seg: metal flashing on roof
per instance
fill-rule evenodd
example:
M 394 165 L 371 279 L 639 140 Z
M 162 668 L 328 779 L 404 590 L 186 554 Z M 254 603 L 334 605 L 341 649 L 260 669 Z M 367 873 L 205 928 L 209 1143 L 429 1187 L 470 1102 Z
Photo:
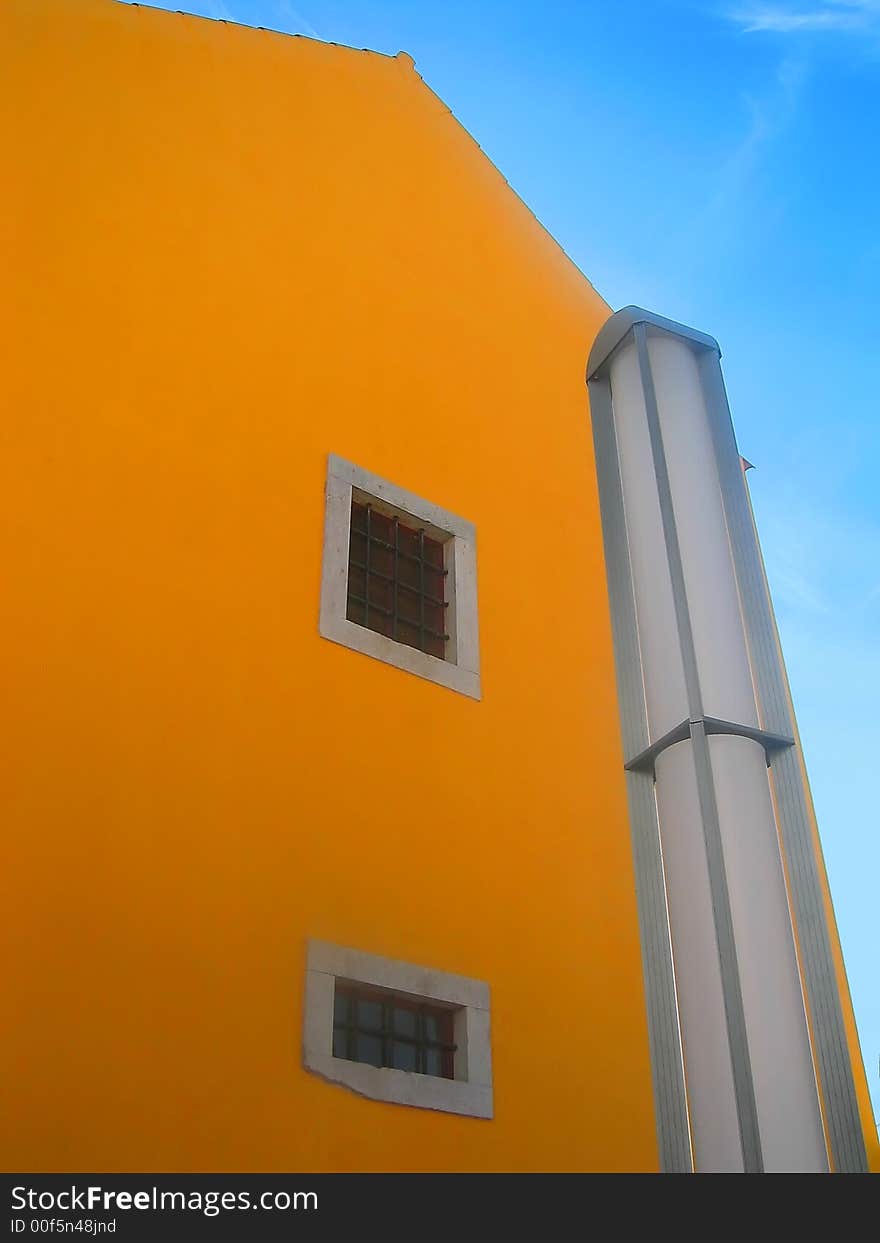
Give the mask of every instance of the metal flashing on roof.
M 720 357 L 722 352 L 715 338 L 672 320 L 635 306 L 627 306 L 610 316 L 598 333 L 590 353 L 587 366 L 587 381 L 594 380 L 617 348 L 627 337 L 637 324 L 644 324 L 649 329 L 685 338 L 701 348 L 715 352 Z

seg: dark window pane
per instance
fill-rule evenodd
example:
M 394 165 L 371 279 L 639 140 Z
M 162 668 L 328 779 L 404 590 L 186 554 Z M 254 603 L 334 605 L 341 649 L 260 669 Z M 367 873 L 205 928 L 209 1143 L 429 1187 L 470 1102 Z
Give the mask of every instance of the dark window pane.
M 412 1037 L 415 1037 L 417 1033 L 417 1016 L 416 1011 L 406 1008 L 401 1008 L 395 1007 L 393 1014 L 393 1029 L 396 1034 Z
M 379 1001 L 358 999 L 356 1023 L 359 1028 L 378 1031 L 382 1031 L 383 1023 L 383 1007 Z
M 419 552 L 419 541 L 417 531 L 401 523 L 398 532 L 399 548 L 406 558 L 411 559 L 418 556 Z
M 380 544 L 371 542 L 370 557 L 370 565 L 371 571 L 375 571 L 384 576 L 391 577 L 394 572 L 394 561 L 393 552 Z
M 361 598 L 365 598 L 365 580 L 366 576 L 364 570 L 352 565 L 349 572 L 349 594 Z M 371 601 L 372 599 L 373 588 L 371 583 Z
M 385 579 L 378 576 L 371 572 L 370 579 L 370 607 L 376 606 L 379 611 L 384 610 L 388 614 L 392 613 L 393 603 L 393 585 Z M 352 585 L 349 590 L 355 590 Z
M 355 1056 L 354 1060 L 378 1067 L 382 1067 L 382 1041 L 380 1037 L 358 1033 L 355 1038 Z
M 446 1020 L 445 1013 L 441 1017 L 437 1012 L 431 1013 L 429 1012 L 424 1014 L 424 1024 L 425 1038 L 430 1041 L 445 1043 L 447 1041 Z
M 445 608 L 446 578 L 441 572 L 443 565 L 443 544 L 401 521 L 387 517 L 370 506 L 356 502 L 352 504 L 347 618 L 401 643 L 420 649 L 441 659 L 446 657 L 445 641 L 446 612 Z
M 391 637 L 392 627 L 392 620 L 391 616 L 384 613 L 375 608 L 373 600 L 371 596 L 370 607 L 370 628 L 381 634 Z
M 424 613 L 423 620 L 426 627 L 437 635 L 441 636 L 445 634 L 445 609 L 427 602 L 424 606 Z
M 395 1042 L 392 1046 L 392 1066 L 400 1070 L 415 1071 L 417 1066 L 417 1050 L 414 1044 Z
M 393 537 L 392 530 L 393 524 L 392 520 L 384 515 L 372 510 L 371 515 L 371 524 L 370 529 L 372 537 L 387 544 L 393 543 Z
M 419 620 L 419 597 L 415 594 L 404 591 L 400 591 L 398 597 L 398 615 L 400 620 L 407 623 L 417 625 Z
M 443 544 L 426 537 L 425 542 L 425 562 L 429 565 L 443 569 Z
M 418 627 L 411 624 L 407 624 L 400 622 L 398 626 L 398 641 L 414 647 L 419 647 L 419 634 Z
M 437 600 L 442 600 L 444 596 L 446 578 L 439 571 L 426 568 L 424 572 L 424 589 L 426 594 Z
M 415 562 L 400 558 L 398 565 L 398 579 L 403 589 L 401 594 L 413 599 L 421 589 L 419 570 Z
M 416 1005 L 380 989 L 360 989 L 346 983 L 338 987 L 335 993 L 333 1047 L 334 1056 L 380 1067 L 384 1065 L 412 1073 L 425 1073 L 453 1079 L 452 1012 L 425 1004 Z

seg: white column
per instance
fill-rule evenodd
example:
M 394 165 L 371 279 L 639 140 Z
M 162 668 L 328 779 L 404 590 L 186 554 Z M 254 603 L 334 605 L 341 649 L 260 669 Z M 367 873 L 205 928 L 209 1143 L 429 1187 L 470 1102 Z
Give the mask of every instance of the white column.
M 650 741 L 659 739 L 688 717 L 688 705 L 661 514 L 656 483 L 636 347 L 632 342 L 617 350 L 611 361 L 610 381 L 639 634 Z
M 732 1069 L 729 1013 L 734 991 L 741 994 L 762 1158 L 765 1170 L 827 1170 L 824 1136 L 781 857 L 763 747 L 744 735 L 716 734 L 709 737 L 709 788 L 713 787 L 717 826 L 707 828 L 707 800 L 700 801 L 694 746 L 690 737 L 666 749 L 655 759 L 656 788 L 691 1127 L 698 1170 L 743 1169 L 737 1103 Z M 684 721 L 709 717 L 752 729 L 760 726 L 711 430 L 693 343 L 683 336 L 651 330 L 646 342 L 672 507 L 665 524 L 637 345 L 631 341 L 616 349 L 609 370 L 650 737 L 652 744 Z M 721 971 L 718 949 L 719 912 L 714 904 L 707 860 L 707 830 L 720 844 L 735 945 L 734 977 Z M 679 556 L 683 590 L 676 601 L 675 556 Z M 684 669 L 694 661 L 697 686 L 687 687 Z
M 772 1172 L 820 1172 L 828 1169 L 816 1082 L 764 751 L 758 743 L 745 737 L 717 735 L 708 739 L 735 935 L 765 1171 Z
M 731 552 L 721 498 L 720 481 L 696 357 L 691 347 L 682 339 L 663 334 L 648 337 L 648 347 L 680 549 L 704 715 L 754 727 L 759 723 Z
M 696 1169 L 701 1172 L 724 1173 L 744 1170 L 728 1040 L 723 992 L 692 743 L 688 739 L 663 751 L 656 760 L 656 792 L 661 834 L 691 1130 Z

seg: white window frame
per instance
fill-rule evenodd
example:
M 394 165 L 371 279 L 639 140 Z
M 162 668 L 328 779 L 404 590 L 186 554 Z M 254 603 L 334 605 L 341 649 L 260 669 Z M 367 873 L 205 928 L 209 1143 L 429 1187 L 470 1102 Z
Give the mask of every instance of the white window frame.
M 486 1119 L 493 1118 L 493 1098 L 488 985 L 482 981 L 431 969 L 316 940 L 308 941 L 303 1028 L 303 1065 L 307 1070 L 369 1099 Z M 410 1001 L 428 1002 L 452 1009 L 455 1047 L 453 1079 L 354 1062 L 333 1056 L 333 1013 L 336 980 L 388 990 Z
M 319 630 L 323 637 L 470 697 L 480 700 L 481 688 L 476 579 L 476 532 L 473 524 L 331 453 L 328 457 L 321 598 Z M 447 632 L 446 659 L 439 659 L 347 619 L 347 603 L 351 512 L 352 501 L 371 504 L 378 513 L 418 524 L 430 538 L 443 544 L 447 607 L 445 611 Z

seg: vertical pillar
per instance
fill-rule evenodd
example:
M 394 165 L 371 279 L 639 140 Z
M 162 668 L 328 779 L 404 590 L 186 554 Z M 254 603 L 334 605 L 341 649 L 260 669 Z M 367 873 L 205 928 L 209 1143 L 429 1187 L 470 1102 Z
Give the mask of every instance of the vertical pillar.
M 736 444 L 720 435 L 716 384 L 706 381 L 714 368 L 720 384 L 720 351 L 712 338 L 632 307 L 610 318 L 594 346 L 588 367 L 625 744 L 639 738 L 646 745 L 626 756 L 629 779 L 649 773 L 655 780 L 656 811 L 631 799 L 640 894 L 657 890 L 657 864 L 646 871 L 644 842 L 656 836 L 666 911 L 652 897 L 641 917 L 646 974 L 656 968 L 663 930 L 646 926 L 666 919 L 674 979 L 674 1002 L 684 1073 L 678 1093 L 668 1091 L 674 1059 L 662 1043 L 664 1066 L 654 1066 L 658 1107 L 678 1118 L 686 1108 L 696 1170 L 826 1170 L 829 1164 L 807 1012 L 815 1030 L 818 1011 L 804 994 L 776 816 L 768 776 L 768 760 L 793 748 L 791 734 L 767 730 L 752 648 L 755 628 L 743 603 L 742 554 L 731 528 L 728 458 Z M 649 1008 L 658 1006 L 656 987 L 648 990 Z M 661 1006 L 668 1025 L 670 997 Z M 658 1116 L 662 1137 L 670 1130 Z

